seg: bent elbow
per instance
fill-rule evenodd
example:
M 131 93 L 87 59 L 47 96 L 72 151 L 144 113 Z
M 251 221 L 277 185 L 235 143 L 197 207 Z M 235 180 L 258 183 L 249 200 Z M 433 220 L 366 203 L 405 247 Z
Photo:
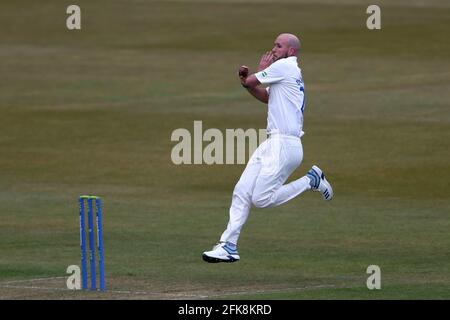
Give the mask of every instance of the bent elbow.
M 245 86 L 248 88 L 253 88 L 257 87 L 260 83 L 256 77 L 255 75 L 251 75 L 245 79 Z

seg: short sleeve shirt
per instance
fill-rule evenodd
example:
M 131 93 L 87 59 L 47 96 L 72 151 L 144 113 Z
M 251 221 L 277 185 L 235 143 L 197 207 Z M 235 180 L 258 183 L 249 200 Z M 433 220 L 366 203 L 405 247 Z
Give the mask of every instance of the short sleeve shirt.
M 305 104 L 304 85 L 302 77 L 301 70 L 298 66 L 296 57 L 290 57 L 277 60 L 267 68 L 254 74 L 260 83 L 269 85 L 268 90 L 269 96 L 268 107 L 267 134 L 277 133 L 301 137 L 303 134 L 303 113 Z

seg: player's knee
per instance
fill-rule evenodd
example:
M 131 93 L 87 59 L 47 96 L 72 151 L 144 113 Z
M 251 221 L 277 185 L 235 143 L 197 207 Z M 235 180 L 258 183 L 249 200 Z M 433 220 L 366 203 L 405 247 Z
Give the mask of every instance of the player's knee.
M 253 194 L 252 198 L 252 202 L 255 207 L 260 208 L 267 208 L 273 206 L 272 194 Z

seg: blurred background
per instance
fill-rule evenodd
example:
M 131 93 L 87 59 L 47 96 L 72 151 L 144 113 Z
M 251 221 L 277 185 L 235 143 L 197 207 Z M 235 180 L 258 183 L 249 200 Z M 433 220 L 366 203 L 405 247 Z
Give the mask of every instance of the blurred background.
M 450 149 L 450 6 L 448 1 L 380 1 L 382 30 L 368 30 L 366 26 L 368 1 L 123 1 L 1 1 L 0 9 L 0 299 L 82 299 L 86 298 L 145 299 L 200 298 L 276 299 L 450 299 L 449 213 Z M 212 265 L 202 262 L 201 253 L 210 249 L 226 226 L 233 188 L 245 165 L 174 165 L 170 157 L 172 148 L 171 133 L 179 127 L 193 132 L 194 120 L 203 120 L 203 129 L 266 128 L 267 109 L 241 88 L 235 72 L 242 63 L 255 70 L 262 54 L 271 48 L 276 35 L 285 32 L 297 34 L 303 43 L 300 58 L 307 98 L 304 127 L 304 160 L 291 179 L 304 175 L 313 163 L 323 167 L 335 190 L 335 199 L 325 204 L 318 193 L 306 193 L 282 206 L 270 209 L 253 209 L 239 241 L 240 263 Z M 80 263 L 78 212 L 78 198 L 82 193 L 101 196 L 104 203 L 104 235 L 107 293 L 67 291 L 65 280 L 67 266 Z M 377 264 L 381 268 L 382 290 L 369 291 L 366 286 L 366 267 Z M 67 9 L 72 3 L 81 7 L 81 30 L 66 29 Z

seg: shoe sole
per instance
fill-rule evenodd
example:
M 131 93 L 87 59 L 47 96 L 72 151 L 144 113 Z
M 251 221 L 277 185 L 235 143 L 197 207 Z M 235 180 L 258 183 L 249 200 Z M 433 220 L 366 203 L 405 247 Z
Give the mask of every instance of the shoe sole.
M 213 257 L 211 257 L 205 254 L 203 254 L 202 257 L 205 262 L 212 263 L 218 263 L 222 262 L 226 263 L 230 263 L 235 262 L 240 260 L 232 257 L 228 260 L 221 259 Z

